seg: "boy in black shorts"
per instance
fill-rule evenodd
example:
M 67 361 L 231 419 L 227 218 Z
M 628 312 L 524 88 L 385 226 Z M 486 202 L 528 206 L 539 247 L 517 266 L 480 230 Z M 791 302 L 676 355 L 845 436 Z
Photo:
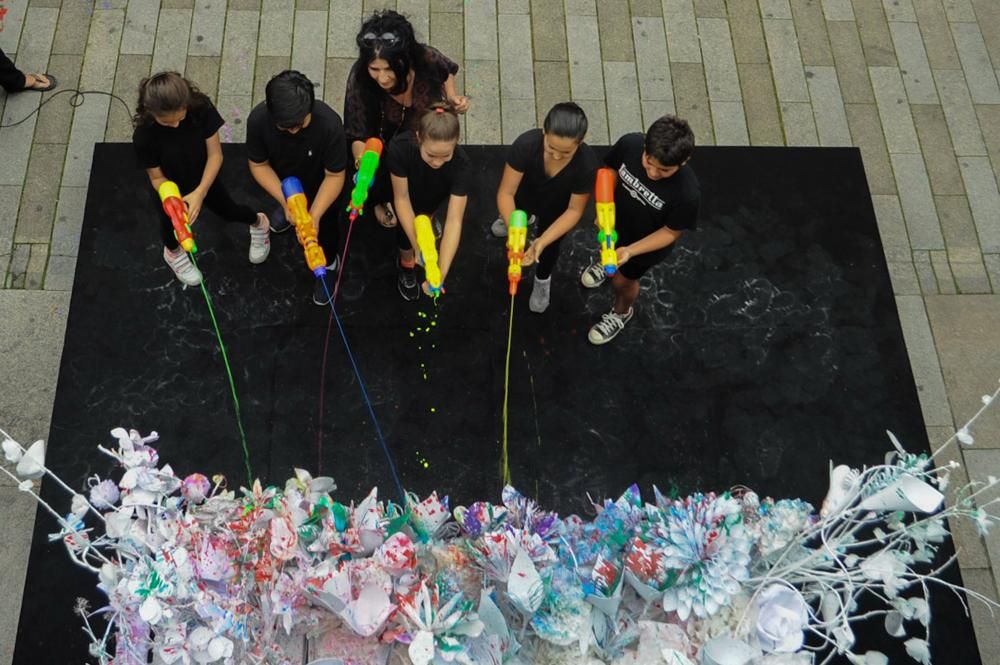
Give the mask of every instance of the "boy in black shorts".
M 615 292 L 614 306 L 588 332 L 588 340 L 595 345 L 605 344 L 613 339 L 633 316 L 633 305 L 640 292 L 639 280 L 644 273 L 666 257 L 683 231 L 695 228 L 700 197 L 698 180 L 692 168 L 686 165 L 694 150 L 694 136 L 688 122 L 673 116 L 664 116 L 653 123 L 645 135 L 634 133 L 622 136 L 605 157 L 605 164 L 618 172 L 618 183 L 615 192 L 618 270 L 611 279 Z M 608 278 L 599 260 L 582 271 L 581 282 L 585 288 L 597 288 Z

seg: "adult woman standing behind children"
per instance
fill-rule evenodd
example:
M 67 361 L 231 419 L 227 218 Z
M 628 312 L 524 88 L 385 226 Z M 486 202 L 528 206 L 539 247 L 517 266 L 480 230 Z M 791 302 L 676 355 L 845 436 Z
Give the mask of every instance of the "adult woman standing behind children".
M 470 100 L 456 93 L 454 80 L 459 66 L 434 48 L 417 42 L 412 25 L 400 14 L 390 9 L 372 14 L 365 22 L 356 38 L 360 56 L 348 75 L 345 97 L 344 121 L 349 150 L 356 165 L 362 155 L 367 138 L 378 137 L 387 146 L 397 133 L 404 130 L 416 131 L 419 118 L 434 103 L 447 100 L 456 113 L 466 113 Z M 392 200 L 392 191 L 383 158 L 368 197 L 367 206 L 372 207 L 380 224 L 388 228 L 397 225 L 392 211 L 387 204 Z
M 595 176 L 599 163 L 591 148 L 583 142 L 589 123 L 582 108 L 571 101 L 554 105 L 545 118 L 542 129 L 532 129 L 519 136 L 508 150 L 504 171 L 497 193 L 497 206 L 501 216 L 490 227 L 494 235 L 505 238 L 510 215 L 516 209 L 521 209 L 539 221 L 537 236 L 524 253 L 522 266 L 537 262 L 529 305 L 531 311 L 542 314 L 550 303 L 551 274 L 558 258 L 561 239 L 579 222 L 594 184 Z
M 389 147 L 388 162 L 399 225 L 396 230 L 399 253 L 397 286 L 401 295 L 407 301 L 418 300 L 420 289 L 415 271 L 417 244 L 414 220 L 417 214 L 430 216 L 447 200 L 447 208 L 439 252 L 439 265 L 442 283 L 447 276 L 458 248 L 471 177 L 470 160 L 458 143 L 460 128 L 458 118 L 454 110 L 444 102 L 434 105 L 421 116 L 416 133 L 406 132 L 398 134 Z
M 234 202 L 225 186 L 216 179 L 223 162 L 219 130 L 225 123 L 210 100 L 189 81 L 176 72 L 161 72 L 140 82 L 134 125 L 133 143 L 138 166 L 146 170 L 154 193 L 167 179 L 176 182 L 187 207 L 190 225 L 196 223 L 204 206 L 223 219 L 248 225 L 250 237 L 249 258 L 251 263 L 262 263 L 267 257 L 270 249 L 268 220 L 266 216 Z M 164 260 L 182 283 L 192 286 L 202 283 L 202 275 L 176 241 L 170 219 L 163 211 L 157 194 L 150 192 L 159 212 L 160 232 L 164 247 Z

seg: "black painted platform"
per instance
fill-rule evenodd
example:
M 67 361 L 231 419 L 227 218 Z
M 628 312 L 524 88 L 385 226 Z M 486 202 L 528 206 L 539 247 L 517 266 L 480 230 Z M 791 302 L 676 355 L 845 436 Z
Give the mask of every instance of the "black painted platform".
M 645 277 L 636 316 L 617 340 L 599 349 L 587 344 L 586 331 L 610 305 L 610 290 L 585 291 L 577 281 L 596 244 L 588 222 L 572 233 L 554 277 L 552 307 L 542 316 L 529 313 L 525 287 L 516 302 L 510 400 L 510 466 L 515 485 L 547 506 L 567 512 L 585 510 L 585 496 L 615 496 L 633 481 L 688 492 L 746 485 L 776 497 L 802 497 L 818 505 L 826 491 L 828 459 L 857 466 L 879 462 L 889 446 L 883 431 L 890 428 L 914 451 L 928 447 L 859 153 L 853 149 L 703 148 L 693 160 L 704 190 L 700 229 L 685 236 L 671 258 Z M 160 432 L 160 456 L 180 474 L 224 472 L 234 485 L 244 482 L 243 461 L 224 371 L 201 293 L 181 287 L 163 263 L 144 174 L 132 168 L 131 145 L 97 145 L 50 437 L 49 462 L 73 487 L 110 468 L 94 449 L 116 425 Z M 503 370 L 508 308 L 503 243 L 489 235 L 503 149 L 470 147 L 479 189 L 469 208 L 460 251 L 431 332 L 409 335 L 435 311 L 429 299 L 404 304 L 395 290 L 393 235 L 366 217 L 354 227 L 339 310 L 406 488 L 422 495 L 436 488 L 457 503 L 498 496 Z M 237 377 L 255 474 L 273 483 L 289 477 L 293 466 L 317 468 L 317 394 L 328 311 L 310 303 L 311 279 L 292 233 L 272 237 L 272 255 L 261 267 L 246 262 L 246 229 L 205 220 L 196 225 L 200 261 Z M 39 514 L 14 662 L 81 663 L 86 657 L 85 641 L 71 612 L 74 596 L 93 595 L 93 580 L 70 566 L 61 550 L 43 537 L 56 529 L 48 515 Z M 336 478 L 341 499 L 359 498 L 376 484 L 384 496 L 398 499 L 336 328 L 330 340 L 322 471 Z M 955 600 L 939 589 L 934 601 L 937 663 L 979 663 L 972 630 Z M 253 198 L 241 146 L 227 146 L 223 177 L 244 197 Z M 877 626 L 865 646 L 899 654 Z

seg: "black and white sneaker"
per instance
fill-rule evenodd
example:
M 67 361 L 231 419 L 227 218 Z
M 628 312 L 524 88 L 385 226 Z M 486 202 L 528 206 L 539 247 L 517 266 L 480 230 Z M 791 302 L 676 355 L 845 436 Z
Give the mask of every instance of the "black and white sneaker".
M 596 288 L 600 286 L 606 281 L 608 276 L 604 268 L 601 263 L 597 262 L 587 267 L 581 274 L 581 283 L 586 288 Z
M 334 262 L 327 267 L 325 275 L 321 278 L 316 278 L 314 286 L 313 297 L 314 304 L 321 306 L 327 306 L 332 300 L 336 286 L 339 257 L 335 257 Z
M 404 300 L 410 302 L 418 300 L 420 293 L 420 286 L 417 279 L 416 272 L 414 267 L 407 268 L 398 263 L 398 271 L 397 286 L 400 294 Z
M 634 313 L 634 309 L 630 308 L 625 314 L 618 314 L 613 310 L 602 315 L 602 319 L 589 330 L 588 337 L 588 341 L 595 345 L 602 345 L 609 342 L 621 332 Z

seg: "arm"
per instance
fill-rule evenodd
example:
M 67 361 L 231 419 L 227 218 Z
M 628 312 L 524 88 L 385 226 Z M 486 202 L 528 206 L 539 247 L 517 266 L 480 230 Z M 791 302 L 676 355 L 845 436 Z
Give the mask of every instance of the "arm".
M 157 167 L 148 168 L 146 171 L 153 189 L 157 191 L 162 184 L 168 180 L 161 168 L 157 166 Z
M 343 188 L 345 180 L 345 171 L 332 172 L 328 170 L 324 170 L 324 178 L 310 207 L 310 214 L 317 229 L 321 218 L 335 201 L 340 194 Z
M 417 246 L 414 223 L 415 215 L 408 192 L 408 178 L 397 176 L 392 173 L 391 178 L 393 193 L 395 213 L 406 234 L 409 239 L 414 252 L 418 251 Z
M 439 265 L 443 282 L 447 275 L 458 248 L 461 235 L 464 214 L 468 199 L 465 195 L 460 196 L 450 195 L 444 228 L 442 235 L 439 253 Z
M 206 139 L 207 159 L 200 183 L 194 190 L 182 198 L 188 206 L 190 223 L 194 223 L 199 215 L 201 207 L 208 192 L 218 175 L 223 162 L 221 143 L 218 132 Z
M 519 185 L 523 177 L 523 173 L 513 168 L 508 164 L 504 168 L 502 179 L 498 188 L 496 200 L 498 210 L 505 223 L 509 222 L 510 214 L 515 210 L 516 206 L 514 198 Z
M 354 160 L 355 169 L 359 168 L 360 160 L 364 152 L 365 142 L 356 140 L 351 142 L 351 149 Z
M 469 97 L 458 94 L 455 85 L 455 78 L 454 74 L 449 74 L 443 85 L 446 98 L 452 105 L 457 113 L 463 114 L 468 111 L 470 104 Z
M 575 227 L 582 217 L 587 202 L 589 198 L 589 193 L 581 193 L 579 194 L 572 194 L 567 209 L 550 225 L 548 229 L 534 240 L 525 253 L 522 265 L 528 265 L 537 260 L 546 247 L 563 236 Z
M 664 248 L 672 244 L 680 237 L 682 232 L 674 230 L 664 226 L 656 231 L 629 245 L 616 248 L 619 266 L 632 258 L 639 255 L 656 251 Z
M 261 162 L 255 162 L 248 159 L 249 168 L 252 176 L 259 186 L 263 189 L 273 198 L 280 203 L 285 211 L 286 217 L 290 221 L 291 217 L 288 212 L 284 195 L 281 188 L 281 181 L 276 173 L 267 161 Z

